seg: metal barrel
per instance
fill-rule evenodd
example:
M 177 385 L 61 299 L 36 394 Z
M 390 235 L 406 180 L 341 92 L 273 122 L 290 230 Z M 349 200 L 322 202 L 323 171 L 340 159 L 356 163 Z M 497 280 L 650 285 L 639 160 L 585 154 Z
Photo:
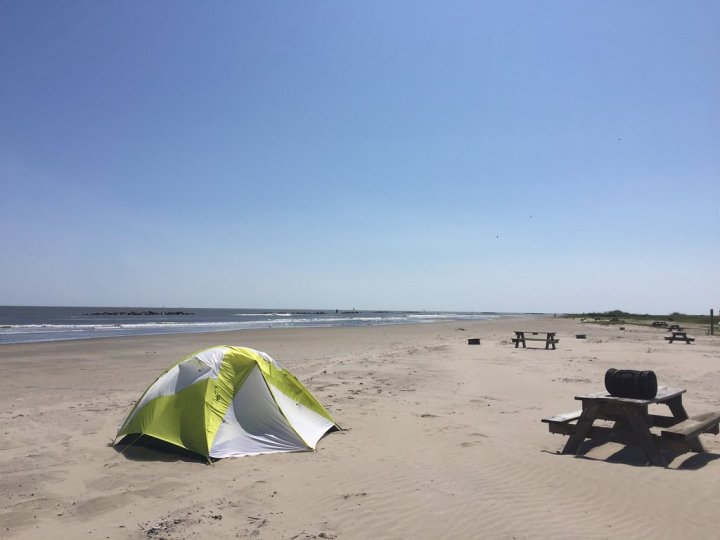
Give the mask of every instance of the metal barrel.
M 654 371 L 620 370 L 611 368 L 606 371 L 605 378 L 605 387 L 612 396 L 639 399 L 651 399 L 655 397 L 657 393 L 657 379 Z

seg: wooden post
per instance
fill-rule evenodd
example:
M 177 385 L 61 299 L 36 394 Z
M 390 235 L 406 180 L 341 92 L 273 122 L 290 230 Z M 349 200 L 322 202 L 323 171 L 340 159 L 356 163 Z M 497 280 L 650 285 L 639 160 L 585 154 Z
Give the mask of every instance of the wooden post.
M 710 309 L 710 335 L 714 335 L 714 310 L 712 309 Z

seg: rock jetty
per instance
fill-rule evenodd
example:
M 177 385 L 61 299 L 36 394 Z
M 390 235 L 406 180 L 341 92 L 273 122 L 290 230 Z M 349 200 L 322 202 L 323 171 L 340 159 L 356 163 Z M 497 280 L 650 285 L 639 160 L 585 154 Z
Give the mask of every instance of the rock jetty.
M 146 310 L 142 311 L 111 311 L 87 313 L 84 315 L 99 316 L 178 316 L 195 315 L 191 312 L 177 311 L 159 311 Z

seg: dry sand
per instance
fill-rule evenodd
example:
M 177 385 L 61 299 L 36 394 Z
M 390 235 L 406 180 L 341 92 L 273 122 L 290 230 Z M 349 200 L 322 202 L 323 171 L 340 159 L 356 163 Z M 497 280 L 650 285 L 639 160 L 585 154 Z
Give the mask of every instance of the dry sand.
M 720 409 L 720 338 L 696 334 L 695 345 L 665 343 L 662 331 L 628 326 L 626 331 L 555 318 L 341 329 L 267 330 L 0 346 L 0 538 L 253 538 L 302 540 L 312 538 L 717 538 L 720 484 L 720 437 L 703 435 L 708 454 L 686 454 L 675 459 L 668 469 L 646 466 L 639 450 L 610 444 L 592 448 L 586 443 L 582 458 L 558 454 L 566 437 L 550 434 L 540 418 L 578 409 L 574 395 L 601 390 L 606 368 L 655 369 L 660 383 L 689 389 L 684 400 L 690 414 Z M 266 351 L 298 376 L 345 429 L 322 438 L 316 452 L 225 459 L 211 465 L 133 447 L 124 455 L 109 445 L 117 427 L 141 393 L 162 371 L 192 351 L 221 344 L 247 346 Z M 514 329 L 558 331 L 559 350 L 515 349 L 509 341 Z M 480 346 L 467 346 L 468 337 L 481 337 Z M 575 340 L 576 333 L 587 333 L 588 340 Z

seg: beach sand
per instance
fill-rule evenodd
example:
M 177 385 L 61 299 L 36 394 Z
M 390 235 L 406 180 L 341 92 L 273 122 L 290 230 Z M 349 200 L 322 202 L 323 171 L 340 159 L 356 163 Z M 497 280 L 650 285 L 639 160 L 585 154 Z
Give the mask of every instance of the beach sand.
M 655 369 L 660 384 L 688 388 L 683 400 L 690 415 L 720 409 L 720 338 L 690 331 L 698 340 L 692 345 L 665 343 L 663 330 L 627 326 L 625 331 L 565 319 L 543 318 L 355 328 L 268 330 L 77 341 L 0 346 L 0 535 L 4 538 L 259 538 L 263 539 L 466 538 L 709 538 L 718 536 L 720 488 L 720 436 L 702 435 L 708 453 L 679 455 L 667 468 L 645 466 L 642 452 L 614 444 L 583 448 L 583 458 L 559 454 L 567 438 L 549 433 L 541 418 L 580 408 L 574 396 L 601 390 L 607 368 Z M 313 452 L 226 459 L 210 464 L 134 447 L 124 454 L 110 446 L 117 428 L 146 387 L 168 367 L 193 351 L 220 344 L 246 346 L 267 352 L 296 375 L 325 406 L 344 430 L 326 435 Z M 514 348 L 510 341 L 515 329 L 558 331 L 558 350 Z M 482 338 L 479 347 L 466 344 L 470 337 Z

